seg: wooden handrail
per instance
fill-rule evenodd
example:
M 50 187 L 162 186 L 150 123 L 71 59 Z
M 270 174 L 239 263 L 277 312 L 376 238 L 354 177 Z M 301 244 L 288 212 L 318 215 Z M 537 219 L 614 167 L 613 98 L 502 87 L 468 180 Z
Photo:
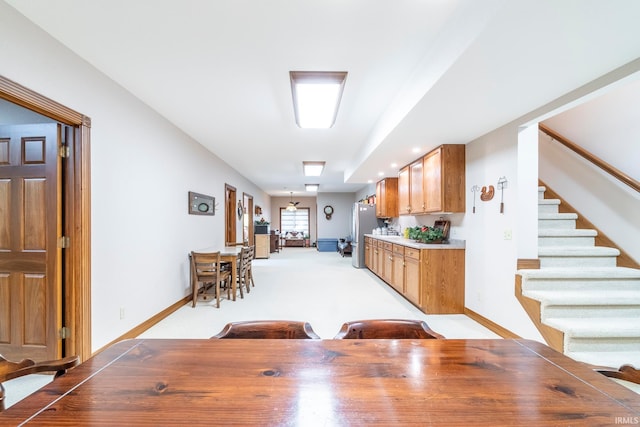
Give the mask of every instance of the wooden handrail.
M 635 191 L 640 192 L 640 182 L 627 175 L 613 166 L 579 146 L 579 145 L 569 140 L 541 123 L 539 123 L 539 129 L 546 134 L 584 158 L 635 190 Z

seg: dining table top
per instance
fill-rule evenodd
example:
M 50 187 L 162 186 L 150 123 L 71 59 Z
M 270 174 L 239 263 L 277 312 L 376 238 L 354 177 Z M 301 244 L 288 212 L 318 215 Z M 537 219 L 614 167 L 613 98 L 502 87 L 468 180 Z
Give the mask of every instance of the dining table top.
M 0 414 L 0 425 L 199 425 L 283 426 L 411 425 L 432 426 L 578 426 L 636 424 L 640 423 L 640 396 L 578 362 L 536 341 L 503 339 L 357 340 L 133 339 L 116 343 Z

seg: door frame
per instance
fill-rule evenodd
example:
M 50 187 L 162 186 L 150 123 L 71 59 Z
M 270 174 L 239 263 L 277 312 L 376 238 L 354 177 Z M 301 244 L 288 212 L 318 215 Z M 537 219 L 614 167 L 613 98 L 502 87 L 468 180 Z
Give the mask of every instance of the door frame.
M 64 198 L 62 207 L 63 223 L 63 235 L 69 238 L 70 245 L 64 251 L 62 270 L 63 294 L 62 298 L 64 321 L 63 326 L 67 328 L 63 345 L 65 355 L 78 355 L 82 361 L 91 357 L 91 220 L 90 139 L 91 119 L 0 75 L 0 98 L 4 99 L 74 128 L 74 137 L 69 143 L 69 153 L 63 175 L 67 178 L 62 182 Z

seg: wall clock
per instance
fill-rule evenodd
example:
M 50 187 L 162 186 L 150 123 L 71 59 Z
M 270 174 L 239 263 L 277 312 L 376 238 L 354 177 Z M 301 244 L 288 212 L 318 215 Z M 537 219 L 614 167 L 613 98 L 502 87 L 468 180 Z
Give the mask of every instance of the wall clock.
M 330 220 L 332 215 L 334 212 L 333 206 L 327 205 L 324 208 L 324 210 L 325 216 L 327 220 Z

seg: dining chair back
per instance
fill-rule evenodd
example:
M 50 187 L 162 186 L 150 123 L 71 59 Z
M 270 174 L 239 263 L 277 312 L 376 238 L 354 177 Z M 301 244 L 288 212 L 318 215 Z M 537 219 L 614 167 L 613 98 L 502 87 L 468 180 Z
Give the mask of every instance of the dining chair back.
M 247 269 L 247 289 L 250 281 L 251 286 L 255 287 L 254 279 L 252 273 L 252 262 L 255 257 L 255 245 L 251 245 L 250 247 L 249 245 L 249 256 L 248 254 L 249 259 Z
M 44 372 L 55 372 L 55 377 L 62 375 L 68 370 L 79 364 L 79 360 L 78 356 L 72 356 L 60 359 L 41 362 L 35 362 L 30 359 L 24 359 L 19 362 L 13 362 L 6 359 L 0 354 L 0 412 L 4 411 L 5 407 L 5 390 L 2 384 L 4 382 L 16 378 L 32 374 Z
M 274 320 L 265 320 L 263 321 L 249 321 L 233 322 L 226 324 L 222 331 L 210 338 L 213 339 L 224 339 L 228 338 L 239 339 L 321 339 L 313 330 L 309 322 Z
M 202 253 L 191 251 L 191 270 L 192 292 L 192 306 L 195 307 L 199 295 L 206 301 L 211 295 L 209 290 L 213 290 L 216 300 L 216 306 L 220 308 L 220 283 L 224 281 L 227 285 L 228 298 L 230 298 L 230 290 L 231 286 L 230 279 L 231 275 L 230 271 L 221 268 L 221 261 L 220 252 Z
M 598 372 L 608 377 L 626 381 L 631 382 L 636 384 L 640 384 L 640 370 L 636 369 L 631 365 L 627 364 L 623 365 L 618 369 L 606 367 L 599 367 L 593 368 Z
M 374 319 L 372 320 L 363 320 L 347 322 L 343 324 L 339 332 L 333 339 L 441 339 L 446 338 L 430 329 L 426 322 L 420 320 L 398 319 Z

